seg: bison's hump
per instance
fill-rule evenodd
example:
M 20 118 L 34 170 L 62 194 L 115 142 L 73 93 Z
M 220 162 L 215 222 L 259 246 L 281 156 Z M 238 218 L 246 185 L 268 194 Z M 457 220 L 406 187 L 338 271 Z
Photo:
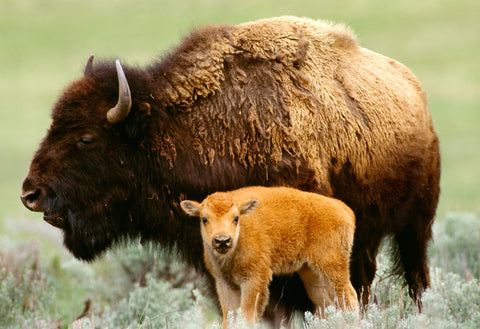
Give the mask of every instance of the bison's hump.
M 323 48 L 323 52 L 334 52 L 334 48 L 348 48 L 356 46 L 356 39 L 351 31 L 342 25 L 320 20 L 318 21 L 306 18 L 301 18 L 290 16 L 283 16 L 281 17 L 269 18 L 251 22 L 244 23 L 239 25 L 232 31 L 235 47 L 251 54 L 254 58 L 258 58 L 266 60 L 277 60 L 285 64 L 290 64 L 298 65 L 304 62 L 311 39 L 315 41 L 315 48 Z
M 309 19 L 285 16 L 246 23 L 235 26 L 228 25 L 208 26 L 192 32 L 172 54 L 161 63 L 161 74 L 166 83 L 161 96 L 167 105 L 179 107 L 188 110 L 197 100 L 211 96 L 221 88 L 221 84 L 224 79 L 225 62 L 231 56 L 237 56 L 252 59 L 276 61 L 286 66 L 298 66 L 304 63 L 310 46 L 310 40 L 315 40 L 315 51 L 332 52 L 333 48 L 344 48 L 356 45 L 355 37 L 346 27 L 322 21 L 316 21 Z

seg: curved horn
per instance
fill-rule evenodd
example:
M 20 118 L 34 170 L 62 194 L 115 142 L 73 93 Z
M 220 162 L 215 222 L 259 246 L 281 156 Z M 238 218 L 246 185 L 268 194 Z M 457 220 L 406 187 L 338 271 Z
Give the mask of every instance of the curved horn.
M 116 68 L 118 77 L 119 87 L 119 94 L 118 101 L 115 107 L 111 108 L 107 113 L 107 119 L 109 123 L 113 124 L 118 123 L 124 120 L 128 115 L 130 111 L 132 105 L 132 101 L 131 96 L 129 85 L 119 60 L 116 60 Z
M 89 58 L 85 67 L 84 74 L 84 76 L 88 76 L 92 74 L 93 72 L 93 62 L 94 56 L 92 53 Z

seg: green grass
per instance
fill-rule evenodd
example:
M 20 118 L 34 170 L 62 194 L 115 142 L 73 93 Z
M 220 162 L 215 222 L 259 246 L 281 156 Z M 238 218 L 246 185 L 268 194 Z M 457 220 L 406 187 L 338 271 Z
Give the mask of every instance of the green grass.
M 442 156 L 442 193 L 439 208 L 438 225 L 446 221 L 448 211 L 462 211 L 478 214 L 480 210 L 480 131 L 478 127 L 480 120 L 480 2 L 468 0 L 385 1 L 381 0 L 340 0 L 336 1 L 298 0 L 235 1 L 231 0 L 141 0 L 137 1 L 117 0 L 104 1 L 90 0 L 79 1 L 69 0 L 6 0 L 0 2 L 0 241 L 0 251 L 4 250 L 5 242 L 14 244 L 28 242 L 38 247 L 38 262 L 49 275 L 38 284 L 51 285 L 56 292 L 54 305 L 47 312 L 53 319 L 62 319 L 63 325 L 74 319 L 86 298 L 96 289 L 107 286 L 111 294 L 104 290 L 102 305 L 114 302 L 123 292 L 115 289 L 111 275 L 103 273 L 108 268 L 114 273 L 122 273 L 122 268 L 112 267 L 108 258 L 95 263 L 92 270 L 98 277 L 99 286 L 93 287 L 75 277 L 70 270 L 61 268 L 73 260 L 62 246 L 62 237 L 56 230 L 42 222 L 41 215 L 31 213 L 24 208 L 19 199 L 20 189 L 31 159 L 50 123 L 50 111 L 57 97 L 69 82 L 81 76 L 87 57 L 93 53 L 98 57 L 117 57 L 128 63 L 143 65 L 164 54 L 195 26 L 223 22 L 238 23 L 265 17 L 285 14 L 327 19 L 348 24 L 356 33 L 361 45 L 396 59 L 407 65 L 419 78 L 427 92 L 433 120 L 440 139 Z M 453 270 L 453 265 L 441 268 L 445 273 Z M 127 284 L 123 293 L 133 288 Z M 125 278 L 117 278 L 126 284 Z

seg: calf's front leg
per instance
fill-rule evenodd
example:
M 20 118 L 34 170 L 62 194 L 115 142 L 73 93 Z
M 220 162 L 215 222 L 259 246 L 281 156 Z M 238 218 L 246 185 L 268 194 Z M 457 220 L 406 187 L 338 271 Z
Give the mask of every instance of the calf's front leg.
M 269 297 L 269 288 L 268 290 L 269 281 L 268 277 L 253 276 L 252 278 L 244 282 L 241 286 L 241 309 L 243 314 L 249 322 L 253 324 L 259 321 L 263 314 L 268 303 Z
M 220 278 L 217 278 L 216 283 L 216 288 L 220 303 L 222 311 L 223 321 L 223 327 L 224 329 L 228 328 L 228 323 L 227 319 L 228 315 L 228 312 L 232 311 L 235 312 L 241 305 L 241 299 L 240 290 L 236 290 L 231 287 L 227 282 Z

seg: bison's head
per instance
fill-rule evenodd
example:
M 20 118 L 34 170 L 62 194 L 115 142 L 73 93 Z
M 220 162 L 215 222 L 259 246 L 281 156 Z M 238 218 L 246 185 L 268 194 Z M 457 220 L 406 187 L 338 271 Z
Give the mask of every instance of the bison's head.
M 239 238 L 240 230 L 239 220 L 241 216 L 249 213 L 255 209 L 259 203 L 257 200 L 250 200 L 238 206 L 227 193 L 215 193 L 206 198 L 201 204 L 195 201 L 186 200 L 181 202 L 181 208 L 189 215 L 193 217 L 197 217 L 201 219 L 201 233 L 205 248 L 214 251 L 216 255 L 225 255 L 234 250 Z
M 146 165 L 140 160 L 142 148 L 137 146 L 142 142 L 138 132 L 138 117 L 141 112 L 150 112 L 150 105 L 146 102 L 132 102 L 129 85 L 119 61 L 100 65 L 94 70 L 90 59 L 83 78 L 73 83 L 64 93 L 53 110 L 53 122 L 33 160 L 28 174 L 23 184 L 21 199 L 25 206 L 30 210 L 44 213 L 44 219 L 49 223 L 63 230 L 65 245 L 76 257 L 87 260 L 91 260 L 123 236 L 136 233 L 132 223 L 133 205 L 144 187 L 140 183 L 142 175 L 146 175 Z M 142 77 L 131 69 L 133 84 L 141 84 Z M 143 93 L 143 89 L 138 87 L 131 92 Z M 146 79 L 144 89 L 148 89 Z

